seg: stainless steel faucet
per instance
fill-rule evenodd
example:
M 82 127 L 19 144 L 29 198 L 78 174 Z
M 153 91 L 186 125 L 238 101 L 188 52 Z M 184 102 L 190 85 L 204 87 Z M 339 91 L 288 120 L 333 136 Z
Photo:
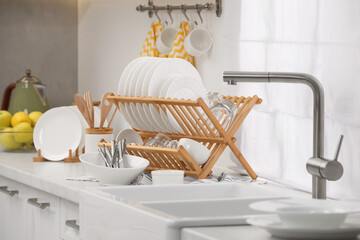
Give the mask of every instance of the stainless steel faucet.
M 302 83 L 312 88 L 314 101 L 313 108 L 313 155 L 307 162 L 306 166 L 307 170 L 312 176 L 312 197 L 318 199 L 326 199 L 326 180 L 335 181 L 341 178 L 343 174 L 343 168 L 341 163 L 337 161 L 343 138 L 343 134 L 340 138 L 334 160 L 328 160 L 323 157 L 324 153 L 324 93 L 322 85 L 316 78 L 309 74 L 299 73 L 261 72 L 236 72 L 226 71 L 224 73 L 223 80 L 231 85 L 235 85 L 239 82 L 257 82 L 280 83 Z

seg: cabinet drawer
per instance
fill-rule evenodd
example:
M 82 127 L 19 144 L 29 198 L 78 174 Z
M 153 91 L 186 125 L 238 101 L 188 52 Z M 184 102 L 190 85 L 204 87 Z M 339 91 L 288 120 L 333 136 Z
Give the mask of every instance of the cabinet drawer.
M 60 199 L 60 237 L 65 240 L 78 240 L 80 239 L 79 234 L 79 205 L 73 202 L 68 201 L 64 199 Z
M 12 240 L 23 239 L 27 239 L 27 203 L 26 205 L 27 197 L 27 186 L 3 177 L 0 177 L 0 229 L 0 239 Z
M 60 235 L 60 200 L 57 196 L 29 187 L 28 190 L 28 198 L 27 202 L 28 206 L 28 231 L 29 235 L 28 240 L 59 239 Z

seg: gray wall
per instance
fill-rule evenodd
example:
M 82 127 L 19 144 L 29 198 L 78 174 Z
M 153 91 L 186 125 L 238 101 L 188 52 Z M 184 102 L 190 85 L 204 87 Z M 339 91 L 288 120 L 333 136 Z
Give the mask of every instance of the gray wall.
M 0 102 L 3 96 L 3 92 L 7 85 L 19 79 L 25 74 L 25 70 L 30 68 L 34 76 L 38 77 L 43 83 L 47 85 L 47 94 L 49 102 L 52 107 L 71 104 L 73 100 L 73 96 L 77 91 L 77 0 L 0 0 Z

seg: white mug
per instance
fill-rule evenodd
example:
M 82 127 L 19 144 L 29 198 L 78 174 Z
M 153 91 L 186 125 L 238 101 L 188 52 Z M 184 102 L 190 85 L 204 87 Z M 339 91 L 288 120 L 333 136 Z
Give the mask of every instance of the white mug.
M 213 42 L 211 33 L 203 27 L 201 26 L 196 26 L 187 36 L 185 39 L 184 45 L 186 52 L 193 56 L 199 56 L 208 51 L 211 47 Z
M 183 146 L 187 152 L 191 155 L 196 162 L 200 165 L 204 164 L 208 159 L 210 157 L 211 151 L 201 143 L 191 139 L 187 138 L 181 138 L 180 140 L 179 138 L 178 144 L 179 146 Z
M 169 54 L 171 50 L 172 45 L 175 39 L 177 33 L 177 29 L 170 25 L 165 28 L 161 32 L 156 40 L 156 46 L 159 51 L 163 54 Z
M 101 139 L 107 140 L 105 141 L 107 142 L 111 142 L 109 141 L 113 140 L 113 129 L 111 128 L 105 128 L 101 129 L 97 128 L 92 129 L 88 128 L 87 130 L 86 128 L 85 141 L 85 151 L 86 153 L 93 152 L 98 152 L 98 144 Z

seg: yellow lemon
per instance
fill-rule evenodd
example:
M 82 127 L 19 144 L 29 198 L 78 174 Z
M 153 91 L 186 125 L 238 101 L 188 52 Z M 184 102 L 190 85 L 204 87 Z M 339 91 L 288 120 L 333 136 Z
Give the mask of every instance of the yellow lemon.
M 21 122 L 13 128 L 14 136 L 15 141 L 19 143 L 32 143 L 33 141 L 33 128 L 32 128 L 30 123 L 26 122 Z
M 11 114 L 8 111 L 2 110 L 0 112 L 0 128 L 6 127 L 10 127 L 11 118 L 12 118 Z
M 6 149 L 13 150 L 20 149 L 22 146 L 22 144 L 15 141 L 14 137 L 13 130 L 12 128 L 5 128 L 1 134 L 0 132 L 0 144 Z
M 33 128 L 36 124 L 38 120 L 42 115 L 42 113 L 38 111 L 33 111 L 35 112 L 31 112 L 29 115 L 29 116 L 31 120 L 31 124 Z
M 33 143 L 26 143 L 25 145 L 27 149 L 35 149 L 35 147 Z
M 11 125 L 14 127 L 19 124 L 25 122 L 31 124 L 31 120 L 29 116 L 24 112 L 18 112 L 16 113 L 15 113 L 11 119 Z

